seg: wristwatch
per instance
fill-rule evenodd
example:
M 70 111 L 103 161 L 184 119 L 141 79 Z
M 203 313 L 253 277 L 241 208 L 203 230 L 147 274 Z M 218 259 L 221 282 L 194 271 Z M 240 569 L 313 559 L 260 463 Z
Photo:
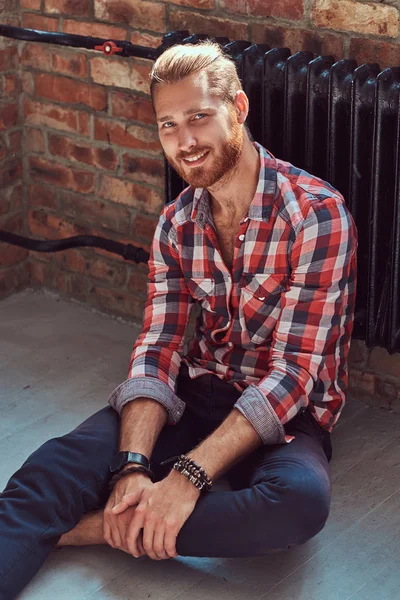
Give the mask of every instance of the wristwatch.
M 150 469 L 150 463 L 147 457 L 141 454 L 128 451 L 121 451 L 116 454 L 112 459 L 110 465 L 110 472 L 113 473 L 119 472 L 125 465 L 132 463 L 138 464 Z

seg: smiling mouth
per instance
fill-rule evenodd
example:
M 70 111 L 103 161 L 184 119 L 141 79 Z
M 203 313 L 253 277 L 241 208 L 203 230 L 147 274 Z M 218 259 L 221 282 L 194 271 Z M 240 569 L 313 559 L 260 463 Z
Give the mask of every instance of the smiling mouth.
M 191 166 L 196 166 L 200 164 L 205 160 L 208 155 L 209 151 L 204 151 L 204 152 L 194 155 L 191 157 L 183 158 L 182 160 L 186 165 Z

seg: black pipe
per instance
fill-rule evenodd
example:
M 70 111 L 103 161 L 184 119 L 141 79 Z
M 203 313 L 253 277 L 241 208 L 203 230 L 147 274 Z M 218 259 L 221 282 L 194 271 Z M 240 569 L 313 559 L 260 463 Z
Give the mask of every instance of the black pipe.
M 33 251 L 44 252 L 56 252 L 82 246 L 100 248 L 121 256 L 126 260 L 132 261 L 138 263 L 147 263 L 149 259 L 149 253 L 141 248 L 135 247 L 130 244 L 124 244 L 98 236 L 86 235 L 75 236 L 53 241 L 41 241 L 28 238 L 0 230 L 0 241 L 19 246 Z
M 0 36 L 26 41 L 35 42 L 50 43 L 58 45 L 102 51 L 107 55 L 117 54 L 123 57 L 134 57 L 155 60 L 164 49 L 162 45 L 156 49 L 133 44 L 126 41 L 112 40 L 108 40 L 101 38 L 71 34 L 58 33 L 35 30 L 6 25 L 0 25 Z

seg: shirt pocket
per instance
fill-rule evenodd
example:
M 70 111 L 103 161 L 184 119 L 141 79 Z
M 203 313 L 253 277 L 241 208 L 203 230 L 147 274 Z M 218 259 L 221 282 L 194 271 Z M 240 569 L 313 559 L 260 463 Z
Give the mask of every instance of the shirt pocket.
M 239 318 L 244 338 L 248 337 L 249 341 L 255 344 L 261 344 L 266 342 L 270 336 L 275 326 L 280 313 L 281 305 L 281 294 L 288 289 L 288 274 L 259 274 L 253 275 L 247 274 L 242 276 L 240 284 Z
M 215 281 L 211 278 L 189 278 L 185 280 L 186 284 L 192 297 L 197 300 L 204 309 L 210 312 L 215 313 L 214 307 L 215 303 Z

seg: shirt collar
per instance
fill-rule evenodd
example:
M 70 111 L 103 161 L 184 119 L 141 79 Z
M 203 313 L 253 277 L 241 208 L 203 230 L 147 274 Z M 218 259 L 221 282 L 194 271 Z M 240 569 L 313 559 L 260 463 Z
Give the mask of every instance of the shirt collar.
M 259 153 L 260 157 L 260 170 L 258 182 L 254 197 L 249 207 L 248 218 L 255 220 L 263 220 L 268 221 L 271 213 L 277 185 L 277 162 L 274 156 L 270 153 L 262 146 L 256 142 L 252 142 Z M 197 223 L 203 229 L 206 222 L 212 222 L 208 191 L 204 188 L 195 188 L 194 193 L 191 220 Z

